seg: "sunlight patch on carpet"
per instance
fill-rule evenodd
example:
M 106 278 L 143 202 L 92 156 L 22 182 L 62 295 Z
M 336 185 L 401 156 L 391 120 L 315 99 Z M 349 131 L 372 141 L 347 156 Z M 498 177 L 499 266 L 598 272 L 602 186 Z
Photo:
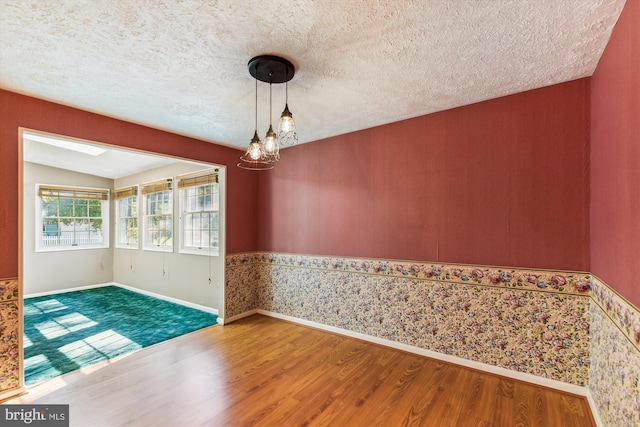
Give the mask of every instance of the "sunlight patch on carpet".
M 145 295 L 115 286 L 106 286 L 97 288 L 24 299 L 24 362 L 25 382 L 28 386 L 65 373 L 84 368 L 205 327 L 217 324 L 217 315 L 207 312 Z
M 73 313 L 57 317 L 52 320 L 41 323 L 33 326 L 46 338 L 49 339 L 57 338 L 72 332 L 97 325 L 98 323 L 79 313 Z
M 35 302 L 29 306 L 25 305 L 24 310 L 24 315 L 31 315 L 49 313 L 57 311 L 66 309 L 67 307 L 55 299 L 48 299 L 43 301 Z

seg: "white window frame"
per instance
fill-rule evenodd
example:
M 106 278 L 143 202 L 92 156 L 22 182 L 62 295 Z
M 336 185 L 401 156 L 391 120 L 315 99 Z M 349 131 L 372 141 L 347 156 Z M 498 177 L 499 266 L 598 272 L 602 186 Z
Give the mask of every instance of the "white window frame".
M 174 205 L 173 182 L 172 177 L 162 180 L 146 183 L 140 185 L 140 192 L 142 196 L 142 215 L 143 219 L 141 233 L 139 230 L 139 236 L 142 236 L 142 249 L 148 251 L 173 252 L 175 236 Z M 153 194 L 163 193 L 169 197 L 169 202 L 170 206 L 164 213 L 154 215 L 171 219 L 171 228 L 162 228 L 166 232 L 171 231 L 171 244 L 161 244 L 148 242 L 150 235 L 150 219 L 152 215 L 149 212 L 149 199 Z M 153 191 L 154 186 L 163 187 L 161 186 L 169 187 L 158 191 Z
M 140 225 L 140 197 L 138 193 L 138 186 L 136 185 L 130 187 L 113 190 L 113 199 L 115 202 L 115 248 L 134 249 L 139 249 L 140 245 L 141 228 Z M 136 241 L 134 242 L 121 240 L 122 227 L 121 220 L 125 218 L 130 219 L 134 218 L 137 220 Z M 131 199 L 135 199 L 136 209 L 135 216 L 121 216 L 121 205 L 126 202 L 130 203 Z
M 218 168 L 205 171 L 201 171 L 195 174 L 185 175 L 177 177 L 179 196 L 179 229 L 180 233 L 179 238 L 180 244 L 179 249 L 179 253 L 216 257 L 220 255 L 220 238 L 221 240 L 220 225 L 221 221 L 220 202 L 221 193 L 218 178 Z M 194 222 L 187 221 L 189 216 L 195 216 L 201 214 L 215 215 L 217 219 L 215 227 L 210 228 L 209 238 L 211 239 L 212 235 L 211 231 L 215 230 L 214 237 L 216 244 L 215 246 L 187 245 L 187 233 L 196 231 L 186 229 L 187 225 Z M 192 192 L 203 186 L 212 186 L 212 202 L 211 209 L 206 209 L 206 207 L 192 209 L 189 198 L 193 196 Z M 198 231 L 206 233 L 206 228 L 200 226 Z
M 110 216 L 109 189 L 54 185 L 44 184 L 35 184 L 35 193 L 35 252 L 47 252 L 68 251 L 98 249 L 105 249 L 110 247 L 110 233 L 109 229 L 110 221 Z M 90 243 L 84 244 L 75 242 L 71 244 L 57 245 L 46 245 L 43 240 L 45 233 L 45 218 L 43 218 L 43 199 L 40 193 L 41 187 L 48 189 L 54 189 L 53 193 L 63 194 L 78 193 L 75 197 L 77 199 L 89 200 L 93 199 L 89 197 L 85 199 L 81 197 L 81 193 L 99 193 L 106 194 L 106 199 L 100 200 L 101 206 L 101 213 L 102 231 L 101 236 L 103 240 L 99 243 Z M 87 220 L 93 219 L 87 211 Z M 60 216 L 48 217 L 51 218 L 63 218 Z M 58 226 L 54 232 L 58 233 Z M 62 198 L 73 198 L 71 197 L 59 197 Z

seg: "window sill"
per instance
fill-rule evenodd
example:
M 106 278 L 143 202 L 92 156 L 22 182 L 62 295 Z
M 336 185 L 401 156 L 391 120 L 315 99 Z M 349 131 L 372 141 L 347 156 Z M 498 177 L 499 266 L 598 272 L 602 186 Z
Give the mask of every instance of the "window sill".
M 208 256 L 215 257 L 219 256 L 219 249 L 207 248 L 200 249 L 196 248 L 181 248 L 179 251 L 180 254 L 193 255 L 204 256 Z
M 136 250 L 140 249 L 140 248 L 139 244 L 123 245 L 125 244 L 116 244 L 115 248 L 118 249 L 125 249 Z
M 109 249 L 109 245 L 86 245 L 80 246 L 67 246 L 45 247 L 36 247 L 35 252 L 38 253 L 56 252 L 73 251 L 87 250 L 104 249 Z
M 158 252 L 173 253 L 174 251 L 172 246 L 143 246 L 143 250 L 145 251 Z

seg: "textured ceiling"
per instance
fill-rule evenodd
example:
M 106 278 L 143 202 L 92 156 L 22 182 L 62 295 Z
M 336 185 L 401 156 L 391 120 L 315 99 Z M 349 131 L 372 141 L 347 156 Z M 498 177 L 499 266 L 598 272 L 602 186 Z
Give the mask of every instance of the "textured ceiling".
M 245 148 L 254 132 L 255 84 L 246 67 L 249 58 L 261 54 L 279 54 L 293 61 L 298 71 L 289 85 L 289 105 L 296 122 L 301 143 L 592 75 L 625 0 L 426 0 L 404 1 L 362 0 L 276 0 L 260 2 L 249 0 L 0 0 L 0 87 L 71 106 L 221 144 Z M 262 136 L 268 127 L 268 84 L 259 84 L 258 129 Z M 273 117 L 275 122 L 284 105 L 284 85 L 273 85 Z

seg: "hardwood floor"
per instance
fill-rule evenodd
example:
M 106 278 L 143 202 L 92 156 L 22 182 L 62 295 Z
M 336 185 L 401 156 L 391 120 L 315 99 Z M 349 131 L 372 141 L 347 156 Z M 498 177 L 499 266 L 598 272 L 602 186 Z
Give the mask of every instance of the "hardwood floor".
M 581 427 L 596 426 L 585 398 L 478 371 L 264 316 L 255 315 L 224 326 L 213 326 L 139 351 L 131 355 L 46 382 L 32 388 L 28 394 L 4 403 L 70 403 L 71 426 L 415 426 L 569 426 Z

